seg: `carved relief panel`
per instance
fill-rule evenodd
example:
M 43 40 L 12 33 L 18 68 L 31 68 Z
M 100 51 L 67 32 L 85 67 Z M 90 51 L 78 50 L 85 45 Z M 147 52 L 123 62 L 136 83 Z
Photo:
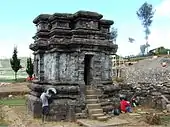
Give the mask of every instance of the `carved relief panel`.
M 59 21 L 56 22 L 52 24 L 52 29 L 61 28 L 69 28 L 69 22 Z
M 81 20 L 77 21 L 77 22 L 75 26 L 75 29 L 83 28 L 84 29 L 98 29 L 98 22 L 96 21 L 90 21 Z
M 40 31 L 48 31 L 49 29 L 49 24 L 46 22 L 39 22 L 41 23 L 37 24 L 37 29 L 38 33 Z

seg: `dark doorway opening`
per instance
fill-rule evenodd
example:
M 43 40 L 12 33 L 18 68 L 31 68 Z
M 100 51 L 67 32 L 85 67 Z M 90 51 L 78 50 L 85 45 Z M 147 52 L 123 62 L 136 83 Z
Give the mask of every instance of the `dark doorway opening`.
M 84 62 L 84 77 L 85 85 L 91 85 L 92 77 L 92 59 L 93 55 L 85 55 Z

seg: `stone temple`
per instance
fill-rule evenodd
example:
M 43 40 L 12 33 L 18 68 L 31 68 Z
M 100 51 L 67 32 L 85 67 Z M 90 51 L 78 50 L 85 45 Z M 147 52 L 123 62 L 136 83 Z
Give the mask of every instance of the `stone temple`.
M 50 115 L 56 120 L 66 120 L 71 118 L 73 119 L 77 113 L 81 113 L 85 112 L 87 108 L 86 103 L 86 89 L 89 85 L 93 88 L 100 89 L 101 95 L 99 98 L 102 101 L 106 100 L 111 96 L 113 88 L 112 81 L 112 61 L 110 56 L 116 53 L 118 46 L 111 41 L 109 30 L 114 21 L 102 19 L 102 15 L 95 12 L 83 11 L 79 11 L 73 14 L 63 13 L 54 13 L 53 15 L 47 14 L 42 14 L 35 18 L 33 21 L 37 28 L 37 32 L 33 38 L 35 41 L 30 45 L 30 49 L 34 51 L 34 72 L 36 77 L 37 77 L 29 87 L 31 90 L 30 94 L 29 94 L 27 103 L 29 111 L 32 112 L 34 117 L 40 117 L 41 111 L 41 103 L 39 98 L 41 93 L 45 90 L 50 87 L 55 87 L 58 93 L 54 98 L 54 102 L 51 104 L 51 108 Z

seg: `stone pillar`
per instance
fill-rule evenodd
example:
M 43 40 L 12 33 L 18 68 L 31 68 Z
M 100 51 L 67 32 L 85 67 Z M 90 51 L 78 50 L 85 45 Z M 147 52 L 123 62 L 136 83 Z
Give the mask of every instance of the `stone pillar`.
M 56 70 L 56 76 L 55 80 L 57 81 L 61 80 L 59 78 L 59 66 L 60 54 L 58 53 L 56 53 L 56 68 L 57 72 Z
M 79 56 L 78 67 L 79 65 L 78 70 L 78 81 L 83 82 L 84 82 L 84 57 L 85 57 L 84 53 L 81 53 Z
M 39 61 L 39 55 L 35 54 L 34 55 L 34 73 L 36 77 L 39 77 L 39 66 L 40 64 L 39 63 L 40 59 Z
M 41 81 L 45 80 L 44 79 L 44 54 L 42 52 L 40 55 L 40 71 L 39 71 L 40 73 L 39 76 L 40 74 L 39 79 Z

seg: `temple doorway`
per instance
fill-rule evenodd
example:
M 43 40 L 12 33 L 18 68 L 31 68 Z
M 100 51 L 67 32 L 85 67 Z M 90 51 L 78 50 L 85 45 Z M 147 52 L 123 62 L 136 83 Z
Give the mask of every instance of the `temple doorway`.
M 84 77 L 85 85 L 91 85 L 92 79 L 93 78 L 92 75 L 92 59 L 93 55 L 85 55 L 84 62 Z

